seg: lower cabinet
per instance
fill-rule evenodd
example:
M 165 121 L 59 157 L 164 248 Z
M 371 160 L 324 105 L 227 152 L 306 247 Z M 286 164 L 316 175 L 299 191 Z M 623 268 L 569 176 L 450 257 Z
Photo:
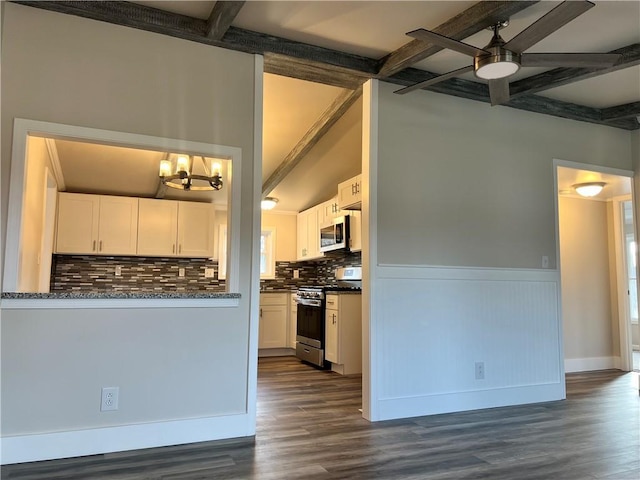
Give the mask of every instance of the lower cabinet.
M 259 339 L 259 349 L 284 348 L 288 348 L 289 324 L 289 293 L 262 293 L 260 297 Z
M 332 362 L 332 370 L 341 374 L 357 374 L 362 372 L 361 296 L 353 294 L 327 294 L 326 299 L 325 328 L 325 360 Z

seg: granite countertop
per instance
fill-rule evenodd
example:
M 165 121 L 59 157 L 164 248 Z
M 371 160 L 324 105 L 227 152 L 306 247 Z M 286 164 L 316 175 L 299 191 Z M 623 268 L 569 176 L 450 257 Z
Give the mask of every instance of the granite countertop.
M 216 292 L 112 292 L 79 292 L 27 293 L 5 292 L 1 295 L 1 299 L 220 299 L 239 298 L 242 296 L 238 293 Z

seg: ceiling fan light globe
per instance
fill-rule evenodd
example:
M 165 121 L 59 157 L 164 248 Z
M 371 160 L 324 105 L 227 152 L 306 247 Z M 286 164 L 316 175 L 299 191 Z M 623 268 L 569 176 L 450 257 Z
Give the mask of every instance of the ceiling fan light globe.
M 520 56 L 504 49 L 496 48 L 492 55 L 485 55 L 474 58 L 474 72 L 477 77 L 486 80 L 490 80 L 504 78 L 515 74 L 520 68 Z
M 274 208 L 278 202 L 278 199 L 273 197 L 266 197 L 265 199 L 261 201 L 261 209 L 264 210 L 270 210 Z

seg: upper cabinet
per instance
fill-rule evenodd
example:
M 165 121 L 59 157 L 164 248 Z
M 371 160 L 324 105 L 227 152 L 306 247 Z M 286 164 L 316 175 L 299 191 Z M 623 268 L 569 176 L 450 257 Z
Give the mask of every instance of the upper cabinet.
M 161 256 L 200 257 L 213 257 L 213 238 L 214 210 L 210 204 L 178 201 L 83 194 L 60 193 L 58 205 L 56 253 L 73 254 Z
M 56 246 L 56 253 L 77 254 L 122 255 L 135 255 L 136 251 L 138 220 L 138 199 L 134 198 L 70 193 L 60 193 L 58 203 L 58 216 Z
M 140 199 L 139 231 L 137 255 L 162 256 L 199 257 L 213 257 L 213 238 L 214 210 L 210 204 L 203 203 L 151 199 Z
M 338 205 L 341 210 L 360 210 L 362 197 L 361 188 L 362 183 L 361 179 L 361 175 L 358 175 L 338 185 Z
M 309 260 L 323 257 L 322 253 L 319 249 L 319 224 L 321 205 L 319 205 L 299 213 L 297 217 L 297 260 Z

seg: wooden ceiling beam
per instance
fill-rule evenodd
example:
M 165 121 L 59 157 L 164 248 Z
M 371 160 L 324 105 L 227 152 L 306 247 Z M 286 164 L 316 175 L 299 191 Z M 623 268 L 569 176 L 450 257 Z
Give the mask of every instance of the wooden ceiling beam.
M 208 21 L 124 1 L 52 1 L 12 0 L 15 3 L 154 32 L 200 43 L 265 56 L 266 71 L 353 89 L 369 78 L 380 78 L 377 60 L 242 29 L 230 26 L 221 41 L 208 37 Z M 530 93 L 640 64 L 640 44 L 634 44 L 611 52 L 622 54 L 622 59 L 612 67 L 600 70 L 569 68 L 556 69 L 511 84 L 512 99 L 506 106 L 529 111 L 632 130 L 640 128 L 635 118 L 603 120 L 600 110 L 544 98 Z M 486 84 L 454 78 L 430 87 L 426 90 L 486 102 L 490 102 Z M 432 78 L 437 74 L 412 68 L 406 68 L 383 80 L 405 86 Z M 288 58 L 295 68 L 286 68 L 285 63 Z M 499 3 L 520 4 L 529 2 L 492 2 Z
M 499 22 L 508 19 L 513 15 L 539 2 L 537 1 L 481 1 L 472 6 L 434 29 L 433 32 L 458 40 L 462 40 Z M 441 47 L 419 40 L 413 40 L 380 60 L 380 66 L 377 76 L 381 78 L 388 77 L 440 51 Z
M 360 87 L 354 90 L 346 90 L 340 93 L 338 96 L 316 121 L 275 170 L 263 184 L 262 189 L 262 199 L 268 196 L 276 187 L 302 160 L 324 135 L 362 95 L 362 88 Z
M 207 36 L 212 39 L 217 40 L 221 40 L 224 36 L 245 3 L 245 1 L 237 1 L 217 0 L 212 10 L 207 22 Z
M 602 109 L 601 114 L 604 121 L 614 120 L 635 117 L 633 118 L 640 116 L 640 101 L 639 101 Z
M 626 118 L 603 120 L 601 109 L 583 106 L 535 95 L 528 95 L 515 98 L 511 98 L 509 102 L 501 106 L 563 118 L 591 123 L 610 126 L 626 130 L 635 130 L 640 128 L 635 118 Z M 424 89 L 430 91 L 483 102 L 491 103 L 487 84 L 457 78 L 453 78 L 430 86 Z M 408 68 L 396 74 L 387 80 L 398 85 L 408 86 L 437 76 L 436 74 L 412 68 Z
M 612 66 L 604 68 L 557 68 L 535 75 L 528 77 L 510 84 L 510 90 L 511 98 L 516 98 L 523 95 L 527 95 L 550 89 L 624 69 L 632 67 L 640 64 L 640 43 L 636 43 L 606 53 L 614 53 L 622 55 L 621 59 Z

